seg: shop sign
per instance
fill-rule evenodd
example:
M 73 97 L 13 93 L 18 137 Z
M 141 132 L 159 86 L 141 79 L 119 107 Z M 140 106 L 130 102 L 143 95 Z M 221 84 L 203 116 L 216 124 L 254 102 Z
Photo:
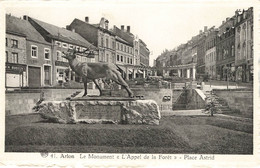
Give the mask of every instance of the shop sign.
M 68 62 L 56 61 L 55 62 L 55 66 L 58 66 L 69 67 L 69 63 Z
M 24 65 L 20 65 L 10 64 L 6 64 L 6 72 L 23 73 L 22 72 L 26 71 L 26 66 Z

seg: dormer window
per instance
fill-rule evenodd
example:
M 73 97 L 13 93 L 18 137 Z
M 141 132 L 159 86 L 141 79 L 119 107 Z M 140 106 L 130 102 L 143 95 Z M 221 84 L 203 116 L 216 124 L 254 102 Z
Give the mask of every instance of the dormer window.
M 62 47 L 64 48 L 68 48 L 68 44 L 66 43 L 62 43 Z
M 75 47 L 73 45 L 69 45 L 69 49 L 73 49 Z
M 61 47 L 61 42 L 57 41 L 55 41 L 55 45 L 58 45 L 56 46 Z

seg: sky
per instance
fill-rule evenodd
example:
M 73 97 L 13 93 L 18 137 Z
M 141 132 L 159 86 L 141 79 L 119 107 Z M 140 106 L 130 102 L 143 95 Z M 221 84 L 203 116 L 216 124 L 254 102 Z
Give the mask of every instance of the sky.
M 169 0 L 159 1 L 155 0 L 149 1 L 146 0 L 132 1 L 107 0 L 107 1 L 40 1 L 20 2 L 22 1 L 12 2 L 5 2 L 4 5 L 5 13 L 20 17 L 27 15 L 36 19 L 61 27 L 65 27 L 71 23 L 75 17 L 83 21 L 87 15 L 91 24 L 99 23 L 102 16 L 109 20 L 109 27 L 111 28 L 115 25 L 120 28 L 122 25 L 131 26 L 131 32 L 144 41 L 151 52 L 150 57 L 150 66 L 153 66 L 153 60 L 157 58 L 165 49 L 171 50 L 181 44 L 186 42 L 196 35 L 206 26 L 210 27 L 214 26 L 219 27 L 223 20 L 234 15 L 236 9 L 247 9 L 252 6 L 254 1 L 245 0 L 229 1 L 215 1 L 211 0 L 207 1 L 190 1 L 186 0 L 182 1 L 177 1 Z

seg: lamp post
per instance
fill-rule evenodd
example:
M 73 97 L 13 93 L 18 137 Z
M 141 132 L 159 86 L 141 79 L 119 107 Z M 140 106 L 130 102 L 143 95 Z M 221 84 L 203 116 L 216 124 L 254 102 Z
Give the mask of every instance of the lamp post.
M 243 70 L 241 66 L 239 66 L 236 71 L 237 75 L 237 80 L 236 78 L 237 83 L 236 81 L 237 85 L 237 89 L 238 87 L 238 85 L 241 80 L 242 76 Z
M 226 73 L 227 81 L 227 89 L 229 89 L 229 77 L 231 73 L 231 68 L 230 67 L 225 65 L 223 68 L 224 72 Z

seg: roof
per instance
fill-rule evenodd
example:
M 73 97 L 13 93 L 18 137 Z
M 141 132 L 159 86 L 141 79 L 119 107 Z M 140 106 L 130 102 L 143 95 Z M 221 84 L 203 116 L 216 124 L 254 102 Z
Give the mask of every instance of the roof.
M 116 40 L 127 45 L 130 45 L 128 42 L 121 38 L 117 36 L 116 35 Z
M 130 46 L 134 46 L 133 45 L 134 38 L 129 34 L 123 31 L 115 26 L 114 25 L 113 33 L 114 31 L 115 35 L 119 37 L 128 42 Z
M 43 22 L 33 18 L 29 18 L 31 19 L 48 32 L 51 38 L 65 42 L 77 45 L 86 47 L 95 48 L 92 44 L 83 38 L 83 37 L 76 33 L 72 31 L 68 30 L 64 28 L 61 28 L 57 26 L 47 23 Z
M 12 34 L 18 35 L 26 37 L 27 40 L 31 40 L 32 41 L 41 43 L 49 45 L 52 45 L 46 41 L 45 40 L 37 30 L 26 20 L 21 19 L 10 15 L 6 15 L 6 32 Z

